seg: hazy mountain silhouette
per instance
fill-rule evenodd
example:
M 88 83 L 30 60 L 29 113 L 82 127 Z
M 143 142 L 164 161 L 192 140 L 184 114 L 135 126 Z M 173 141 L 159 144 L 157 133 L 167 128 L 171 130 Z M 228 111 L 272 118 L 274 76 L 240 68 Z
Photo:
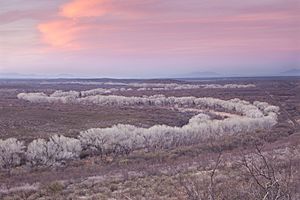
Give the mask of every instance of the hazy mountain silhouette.
M 282 72 L 281 75 L 286 76 L 300 76 L 300 69 L 299 69 L 293 68 L 295 69 L 292 69 Z
M 193 72 L 186 74 L 181 75 L 181 77 L 188 78 L 201 78 L 205 77 L 203 78 L 208 77 L 221 77 L 222 75 L 218 73 L 209 71 L 205 71 L 201 72 Z

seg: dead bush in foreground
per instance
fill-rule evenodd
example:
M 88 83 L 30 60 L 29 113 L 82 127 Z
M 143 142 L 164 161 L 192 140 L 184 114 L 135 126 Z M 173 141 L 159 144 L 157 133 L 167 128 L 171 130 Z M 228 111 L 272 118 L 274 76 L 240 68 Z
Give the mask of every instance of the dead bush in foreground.
M 184 190 L 189 200 L 197 200 L 208 199 L 212 200 L 237 199 L 244 199 L 255 200 L 259 199 L 266 200 L 288 200 L 299 199 L 299 195 L 297 189 L 300 185 L 297 168 L 299 168 L 299 147 L 276 150 L 275 152 L 263 152 L 261 148 L 255 145 L 255 151 L 252 153 L 243 155 L 236 161 L 231 161 L 234 168 L 224 169 L 219 169 L 222 162 L 220 155 L 217 157 L 210 171 L 203 171 L 195 175 L 180 178 L 179 183 Z
M 294 152 L 283 150 L 281 152 L 269 153 L 264 153 L 261 148 L 256 145 L 255 152 L 249 155 L 243 156 L 241 163 L 246 170 L 245 174 L 247 179 L 249 177 L 249 191 L 253 197 L 253 198 L 267 200 L 287 200 L 296 199 L 296 197 L 292 195 L 296 193 L 294 190 L 297 184 L 295 177 L 295 168 L 297 167 L 294 158 Z
M 218 195 L 219 195 L 216 191 L 216 186 L 217 186 L 215 178 L 216 172 L 222 160 L 221 159 L 222 153 L 219 153 L 213 165 L 211 170 L 209 172 L 199 175 L 203 177 L 200 179 L 196 177 L 180 177 L 179 181 L 180 183 L 183 187 L 188 197 L 188 200 L 198 200 L 207 199 L 216 200 Z

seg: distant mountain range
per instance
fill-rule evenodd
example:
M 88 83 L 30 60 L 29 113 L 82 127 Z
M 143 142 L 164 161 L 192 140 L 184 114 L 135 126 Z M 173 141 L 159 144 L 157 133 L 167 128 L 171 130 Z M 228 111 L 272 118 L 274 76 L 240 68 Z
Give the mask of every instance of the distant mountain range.
M 32 74 L 27 74 L 11 73 L 1 73 L 0 76 L 0 78 L 9 78 L 7 79 L 12 78 L 32 78 L 36 75 Z
M 250 76 L 248 77 L 255 76 L 267 76 L 300 76 L 300 69 L 294 68 L 296 69 L 290 69 L 286 71 L 269 74 L 253 75 L 241 74 L 243 73 L 237 74 L 222 74 L 214 72 L 207 71 L 203 72 L 198 72 L 190 73 L 183 75 L 181 75 L 181 77 L 188 78 L 212 78 L 217 77 L 215 78 L 222 77 L 243 77 Z
M 87 76 L 78 76 L 71 74 L 59 74 L 55 75 L 51 74 L 33 74 L 13 73 L 0 73 L 0 79 L 49 79 L 64 78 L 69 79 L 84 78 L 88 79 L 92 77 Z M 215 72 L 209 71 L 205 71 L 201 72 L 193 72 L 185 74 L 176 75 L 168 78 L 192 78 L 190 79 L 197 78 L 213 78 L 232 77 L 244 77 L 248 76 L 251 77 L 251 76 L 244 74 L 223 74 Z M 300 69 L 296 68 L 292 69 L 289 69 L 289 70 L 277 73 L 262 75 L 256 75 L 259 76 L 300 76 Z M 104 77 L 96 77 L 98 78 L 102 78 Z
M 193 72 L 186 74 L 178 76 L 181 78 L 181 77 L 186 78 L 203 78 L 201 77 L 205 78 L 208 77 L 206 78 L 213 77 L 220 77 L 223 75 L 215 72 L 207 71 L 203 71 L 205 72 Z
M 0 79 L 31 79 L 50 78 L 48 79 L 55 78 L 75 78 L 77 77 L 70 74 L 63 74 L 53 75 L 37 74 L 31 74 L 15 73 L 0 73 Z
M 300 69 L 291 69 L 286 71 L 285 71 L 281 73 L 281 75 L 286 76 L 300 76 Z

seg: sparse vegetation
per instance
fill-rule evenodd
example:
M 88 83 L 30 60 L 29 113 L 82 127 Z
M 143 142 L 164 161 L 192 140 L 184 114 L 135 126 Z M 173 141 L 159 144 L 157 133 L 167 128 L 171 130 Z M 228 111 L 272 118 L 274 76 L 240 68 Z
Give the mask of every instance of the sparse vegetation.
M 0 98 L 0 124 L 0 132 L 5 139 L 0 140 L 0 199 L 76 199 L 80 198 L 91 199 L 175 199 L 210 199 L 214 200 L 237 199 L 293 200 L 300 198 L 299 168 L 300 164 L 299 149 L 300 145 L 296 95 L 294 90 L 285 90 L 284 96 L 289 92 L 293 103 L 288 105 L 281 95 L 282 91 L 266 81 L 252 81 L 256 87 L 224 88 L 215 88 L 220 94 L 206 88 L 200 82 L 201 88 L 188 88 L 183 84 L 176 83 L 176 87 L 184 85 L 181 89 L 168 85 L 125 85 L 103 84 L 100 89 L 91 84 L 68 83 L 59 85 L 46 83 L 29 86 L 12 85 L 16 90 L 0 90 L 4 94 Z M 104 109 L 117 110 L 117 113 L 106 112 L 93 121 L 94 115 L 88 113 L 99 112 Z M 279 81 L 274 81 L 278 87 L 297 87 L 297 83 L 283 84 Z M 22 110 L 29 110 L 33 113 L 25 118 Z M 273 94 L 272 98 L 267 96 L 261 88 Z M 73 122 L 67 120 L 59 123 L 65 114 L 65 119 L 72 118 Z M 217 83 L 216 85 L 236 84 L 235 83 Z M 147 125 L 143 124 L 148 120 L 152 122 Z M 248 85 L 242 82 L 236 85 Z M 75 110 L 87 110 L 76 113 Z M 156 95 L 161 91 L 164 95 Z M 11 133 L 15 138 L 8 137 Z M 31 136 L 26 135 L 30 130 Z M 35 132 L 31 130 L 44 130 Z

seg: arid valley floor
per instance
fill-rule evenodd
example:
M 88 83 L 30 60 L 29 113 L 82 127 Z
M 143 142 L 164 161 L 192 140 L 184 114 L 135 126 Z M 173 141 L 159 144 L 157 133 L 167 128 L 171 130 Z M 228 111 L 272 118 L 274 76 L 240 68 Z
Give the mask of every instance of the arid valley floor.
M 271 200 L 300 199 L 300 77 L 268 77 L 266 78 L 237 78 L 194 80 L 118 80 L 108 79 L 86 80 L 81 79 L 29 80 L 0 80 L 0 199 L 103 199 L 140 200 L 187 199 L 191 200 L 210 199 L 266 199 Z M 61 135 L 65 136 L 75 147 L 63 143 Z M 19 143 L 12 141 L 10 150 L 7 145 L 10 138 L 15 138 Z M 157 138 L 148 137 L 150 130 L 156 134 Z M 200 130 L 204 123 L 208 123 L 206 131 Z M 258 112 L 258 116 L 248 114 L 254 110 Z M 14 144 L 20 144 L 20 149 L 15 151 Z M 271 116 L 273 121 L 258 121 L 266 119 Z M 50 138 L 56 136 L 61 144 Z M 50 144 L 56 145 L 55 150 L 51 149 Z M 253 120 L 253 124 L 248 124 L 248 119 Z M 172 135 L 174 129 L 178 137 Z M 106 135 L 101 140 L 98 135 Z M 31 144 L 39 138 L 39 143 Z M 110 139 L 106 133 L 112 133 Z M 119 135 L 126 128 L 126 133 Z M 242 107 L 235 107 L 235 103 Z M 227 122 L 234 123 L 229 126 Z

